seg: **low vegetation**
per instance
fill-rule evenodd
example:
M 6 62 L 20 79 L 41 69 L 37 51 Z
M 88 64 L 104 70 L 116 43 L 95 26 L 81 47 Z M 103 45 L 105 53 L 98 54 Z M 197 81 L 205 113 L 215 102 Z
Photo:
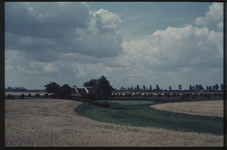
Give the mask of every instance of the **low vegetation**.
M 163 128 L 176 131 L 186 132 L 190 132 L 205 133 L 217 135 L 223 135 L 223 118 L 214 116 L 202 116 L 176 113 L 172 112 L 155 109 L 150 107 L 150 104 L 144 105 L 139 105 L 141 101 L 133 102 L 138 105 L 131 105 L 133 103 L 129 101 L 125 101 L 119 102 L 107 102 L 110 106 L 109 108 L 101 107 L 97 105 L 93 105 L 89 103 L 86 103 L 80 106 L 77 110 L 81 115 L 88 117 L 95 120 L 123 125 L 134 126 L 146 127 Z M 142 103 L 145 104 L 146 102 Z

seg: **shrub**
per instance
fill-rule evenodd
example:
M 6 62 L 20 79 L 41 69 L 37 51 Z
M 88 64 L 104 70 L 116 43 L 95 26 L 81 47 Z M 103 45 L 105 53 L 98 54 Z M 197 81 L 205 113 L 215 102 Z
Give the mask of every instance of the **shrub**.
M 24 96 L 26 95 L 22 94 L 20 95 L 20 99 L 24 99 Z
M 34 95 L 36 96 L 34 97 L 39 97 L 40 96 L 39 93 Z
M 48 94 L 44 94 L 44 97 L 47 98 L 48 96 Z
M 11 97 L 11 99 L 15 99 L 14 95 L 11 95 L 10 99 Z
M 28 97 L 32 97 L 30 93 L 29 92 Z
M 11 99 L 11 94 L 8 94 L 7 99 Z

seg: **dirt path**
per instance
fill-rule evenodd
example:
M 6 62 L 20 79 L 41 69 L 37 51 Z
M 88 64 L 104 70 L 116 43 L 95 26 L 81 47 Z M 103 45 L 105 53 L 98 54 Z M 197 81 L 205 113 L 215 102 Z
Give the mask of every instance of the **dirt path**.
M 223 117 L 223 100 L 216 100 L 214 101 L 207 101 L 189 102 L 185 102 L 169 103 L 153 105 L 150 106 L 153 108 L 174 112 L 189 114 L 198 115 L 210 116 L 214 116 Z
M 223 136 L 218 136 L 207 134 L 188 133 L 171 131 L 164 129 L 160 129 L 137 127 L 132 127 L 124 126 L 108 123 L 104 123 L 89 119 L 74 113 L 74 108 L 83 103 L 67 100 L 51 99 L 33 99 L 28 100 L 5 100 L 5 147 L 20 146 L 51 146 L 58 147 L 81 146 L 156 146 L 219 146 L 223 146 Z

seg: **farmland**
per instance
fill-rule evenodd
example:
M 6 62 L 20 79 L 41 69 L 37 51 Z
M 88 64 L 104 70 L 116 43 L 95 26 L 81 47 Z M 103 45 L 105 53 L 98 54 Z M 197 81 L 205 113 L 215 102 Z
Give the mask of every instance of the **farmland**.
M 138 146 L 223 146 L 223 136 L 207 133 L 186 132 L 170 130 L 163 128 L 159 128 L 135 126 L 129 126 L 98 121 L 82 116 L 75 111 L 75 108 L 82 106 L 82 102 L 58 99 L 18 99 L 16 100 L 5 100 L 5 146 L 9 147 L 16 146 L 53 146 L 57 147 L 64 146 Z M 221 106 L 223 101 L 214 101 Z M 186 108 L 188 104 L 180 106 Z M 218 106 L 213 109 L 220 109 Z M 206 101 L 201 103 L 206 103 Z
M 169 111 L 160 110 L 150 107 L 152 101 L 134 101 L 133 103 L 130 101 L 108 101 L 109 107 L 101 107 L 97 105 L 93 105 L 89 103 L 86 103 L 78 108 L 78 112 L 83 115 L 92 119 L 97 120 L 102 122 L 106 122 L 124 125 L 146 127 L 163 128 L 176 131 L 189 132 L 205 133 L 219 135 L 223 135 L 223 117 L 209 116 L 192 115 L 181 113 L 177 113 Z

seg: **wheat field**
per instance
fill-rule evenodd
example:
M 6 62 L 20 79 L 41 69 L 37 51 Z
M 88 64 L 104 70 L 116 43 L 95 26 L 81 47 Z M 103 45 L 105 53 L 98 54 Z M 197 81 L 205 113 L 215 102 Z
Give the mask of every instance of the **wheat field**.
M 223 117 L 224 105 L 222 104 L 224 104 L 223 100 L 214 100 L 212 101 L 204 101 L 186 102 L 168 103 L 163 104 L 151 105 L 152 108 L 174 112 L 181 113 L 197 115 L 208 116 L 214 116 Z
M 189 132 L 188 133 L 182 132 L 177 132 L 164 129 L 160 129 L 140 127 L 132 127 L 100 122 L 81 116 L 73 111 L 75 107 L 79 106 L 82 102 L 68 100 L 54 99 L 28 99 L 24 100 L 5 100 L 5 146 L 9 147 L 75 147 L 79 146 L 86 147 L 97 146 L 101 147 L 110 146 L 122 146 L 137 147 L 141 146 L 146 147 L 184 146 L 182 147 L 194 146 L 223 147 L 223 136 L 217 136 L 209 134 L 201 134 Z

